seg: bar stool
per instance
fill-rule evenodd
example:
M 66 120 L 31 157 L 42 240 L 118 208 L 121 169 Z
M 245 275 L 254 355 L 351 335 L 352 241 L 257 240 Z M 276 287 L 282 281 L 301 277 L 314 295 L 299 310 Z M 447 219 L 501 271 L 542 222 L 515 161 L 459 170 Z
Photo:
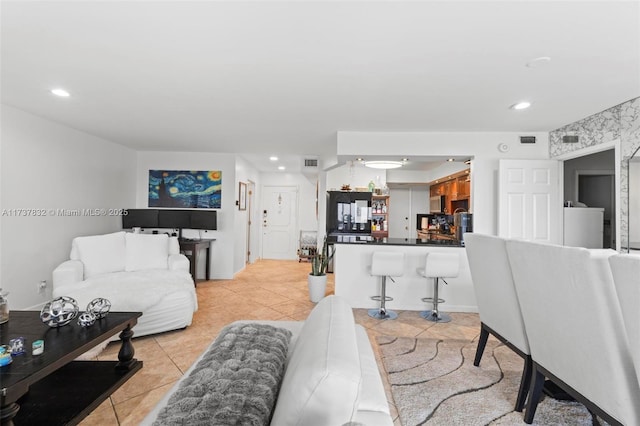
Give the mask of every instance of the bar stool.
M 381 295 L 371 297 L 372 300 L 380 301 L 380 309 L 370 309 L 367 314 L 373 318 L 382 319 L 396 319 L 398 315 L 396 312 L 386 309 L 385 302 L 393 300 L 393 298 L 386 295 L 386 278 L 388 277 L 394 282 L 393 277 L 398 277 L 403 275 L 404 269 L 404 253 L 390 252 L 374 252 L 372 256 L 371 275 L 381 277 Z
M 420 316 L 430 321 L 437 322 L 450 322 L 452 318 L 448 315 L 438 311 L 438 304 L 446 301 L 438 297 L 438 286 L 440 278 L 447 284 L 443 278 L 450 278 L 457 277 L 459 272 L 459 257 L 458 253 L 446 253 L 434 252 L 427 254 L 424 268 L 418 268 L 417 273 L 426 278 L 432 278 L 434 283 L 433 297 L 421 298 L 423 302 L 433 302 L 433 309 L 420 312 Z

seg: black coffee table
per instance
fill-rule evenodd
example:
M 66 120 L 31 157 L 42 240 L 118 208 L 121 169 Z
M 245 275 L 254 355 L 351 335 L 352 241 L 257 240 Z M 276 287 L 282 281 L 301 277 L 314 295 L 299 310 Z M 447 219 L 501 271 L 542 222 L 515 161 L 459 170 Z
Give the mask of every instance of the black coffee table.
M 57 328 L 51 328 L 41 322 L 38 311 L 11 311 L 9 322 L 0 325 L 0 342 L 7 345 L 10 339 L 24 336 L 26 354 L 14 356 L 11 364 L 0 368 L 0 419 L 3 424 L 49 424 L 54 425 L 77 424 L 107 398 L 142 367 L 142 362 L 132 358 L 135 352 L 131 343 L 132 328 L 142 314 L 138 312 L 112 312 L 92 326 L 83 328 L 74 321 L 68 325 Z M 117 361 L 74 361 L 74 359 L 119 332 L 122 342 Z M 35 356 L 31 355 L 31 344 L 38 339 L 44 340 L 44 354 Z

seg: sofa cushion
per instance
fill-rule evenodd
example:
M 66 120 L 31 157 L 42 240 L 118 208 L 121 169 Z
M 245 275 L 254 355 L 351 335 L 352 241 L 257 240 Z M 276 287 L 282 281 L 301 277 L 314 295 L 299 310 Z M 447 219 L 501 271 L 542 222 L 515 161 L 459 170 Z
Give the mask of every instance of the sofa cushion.
M 109 234 L 81 237 L 74 238 L 70 258 L 73 260 L 80 260 L 84 266 L 84 279 L 88 278 L 92 276 L 107 273 L 121 271 L 125 270 L 125 232 L 118 232 Z
M 234 323 L 224 328 L 216 339 L 190 373 L 180 384 L 156 418 L 154 425 L 197 424 L 228 425 L 265 425 L 269 423 L 283 375 L 291 332 L 285 329 L 262 324 L 240 324 Z
M 134 271 L 152 269 L 168 269 L 169 242 L 169 237 L 165 234 L 140 234 L 126 233 L 126 252 L 125 271 Z
M 170 255 L 180 254 L 180 250 L 179 241 L 177 237 L 169 237 L 169 249 L 168 251 Z
M 310 314 L 303 326 L 290 356 L 271 425 L 341 425 L 352 420 L 357 410 L 361 375 L 360 361 L 352 309 L 343 299 L 335 296 L 329 296 L 320 301 Z

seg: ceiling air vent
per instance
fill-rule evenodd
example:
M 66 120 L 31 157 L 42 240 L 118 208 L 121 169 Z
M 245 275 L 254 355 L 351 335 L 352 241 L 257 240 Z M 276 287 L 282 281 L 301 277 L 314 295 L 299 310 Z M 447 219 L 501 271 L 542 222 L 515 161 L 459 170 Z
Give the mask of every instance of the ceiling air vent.
M 316 158 L 303 158 L 301 163 L 302 165 L 301 170 L 303 174 L 313 175 L 314 176 L 318 174 L 319 170 L 318 163 L 318 159 Z
M 579 137 L 576 135 L 564 135 L 562 138 L 562 142 L 565 143 L 578 143 L 579 141 Z
M 536 143 L 536 137 L 534 136 L 521 136 L 520 139 L 520 143 L 527 144 L 532 144 Z

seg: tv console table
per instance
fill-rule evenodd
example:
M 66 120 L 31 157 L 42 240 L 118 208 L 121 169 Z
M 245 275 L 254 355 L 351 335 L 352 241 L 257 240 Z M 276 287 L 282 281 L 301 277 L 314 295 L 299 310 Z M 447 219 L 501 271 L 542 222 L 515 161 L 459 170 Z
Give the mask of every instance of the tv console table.
M 39 311 L 11 311 L 9 322 L 0 325 L 1 344 L 8 344 L 11 338 L 25 337 L 25 353 L 13 357 L 13 363 L 0 368 L 0 418 L 2 425 L 45 424 L 77 424 L 139 370 L 144 363 L 133 358 L 135 352 L 131 340 L 140 312 L 112 312 L 91 326 L 84 329 L 74 321 L 64 327 L 52 328 L 42 323 Z M 122 342 L 117 361 L 73 361 L 79 356 L 118 333 Z M 31 354 L 31 345 L 36 340 L 44 340 L 44 353 L 36 356 Z
M 206 257 L 205 274 L 206 280 L 210 280 L 211 247 L 211 243 L 216 239 L 179 239 L 179 244 L 181 252 L 190 252 L 190 254 L 186 255 L 190 261 L 190 271 L 195 284 L 197 284 L 197 270 L 198 251 L 201 249 L 206 249 Z

